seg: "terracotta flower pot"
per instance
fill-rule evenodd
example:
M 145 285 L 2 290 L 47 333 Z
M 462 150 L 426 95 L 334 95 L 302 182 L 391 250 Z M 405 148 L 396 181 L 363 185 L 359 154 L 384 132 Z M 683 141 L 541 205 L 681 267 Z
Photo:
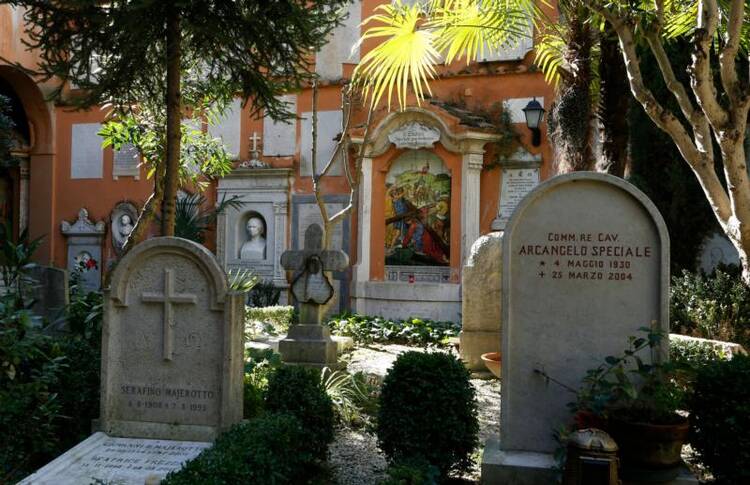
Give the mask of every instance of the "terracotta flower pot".
M 490 353 L 481 354 L 481 358 L 488 370 L 498 378 L 502 377 L 501 376 L 501 354 L 498 352 L 490 352 Z
M 619 446 L 623 478 L 648 482 L 658 482 L 672 479 L 677 475 L 681 461 L 681 449 L 687 438 L 689 427 L 688 419 L 684 418 L 678 423 L 665 425 L 635 422 L 615 418 L 610 420 L 609 431 Z

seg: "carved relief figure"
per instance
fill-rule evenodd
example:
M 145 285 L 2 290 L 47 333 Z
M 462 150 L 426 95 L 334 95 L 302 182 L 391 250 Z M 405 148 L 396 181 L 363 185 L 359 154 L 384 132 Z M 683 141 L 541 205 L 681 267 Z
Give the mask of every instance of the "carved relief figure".
M 121 254 L 122 249 L 127 239 L 134 228 L 134 223 L 137 217 L 137 210 L 135 206 L 128 202 L 118 203 L 111 215 L 111 225 L 112 243 L 116 253 Z
M 263 220 L 258 216 L 252 216 L 247 220 L 246 228 L 248 236 L 248 240 L 241 246 L 240 257 L 241 260 L 256 260 L 265 259 L 266 244 L 265 233 L 265 225 Z

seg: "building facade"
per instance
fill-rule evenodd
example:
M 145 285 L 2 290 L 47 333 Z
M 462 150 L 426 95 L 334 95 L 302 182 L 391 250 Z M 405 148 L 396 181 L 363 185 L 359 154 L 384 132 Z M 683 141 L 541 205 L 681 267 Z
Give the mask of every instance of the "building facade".
M 347 309 L 373 315 L 460 320 L 462 268 L 473 242 L 481 235 L 501 228 L 519 196 L 550 174 L 552 153 L 542 124 L 542 145 L 533 147 L 522 109 L 534 98 L 548 109 L 554 93 L 534 64 L 532 34 L 529 40 L 468 65 L 462 62 L 440 67 L 441 77 L 432 83 L 432 98 L 401 111 L 382 106 L 375 114 L 365 141 L 365 109 L 355 110 L 349 131 L 352 141 L 348 161 L 351 170 L 360 146 L 365 143 L 352 210 L 333 230 L 331 245 L 348 252 L 352 265 L 347 271 L 333 275 L 337 296 L 331 311 Z M 20 166 L 2 169 L 0 193 L 3 214 L 17 233 L 27 228 L 32 237 L 45 237 L 36 257 L 40 263 L 69 269 L 93 257 L 99 270 L 90 284 L 101 284 L 109 267 L 119 256 L 119 245 L 132 227 L 134 214 L 151 194 L 152 184 L 132 151 L 103 149 L 97 133 L 106 114 L 97 108 L 80 113 L 46 100 L 53 85 L 38 82 L 10 65 L 0 66 L 0 93 L 11 98 Z M 247 266 L 278 287 L 287 288 L 287 276 L 278 263 L 283 250 L 302 248 L 306 226 L 321 219 L 313 192 L 311 159 L 312 89 L 283 95 L 299 117 L 291 125 L 249 115 L 252 108 L 237 101 L 218 124 L 201 128 L 221 138 L 237 162 L 233 173 L 208 187 L 207 197 L 211 203 L 226 195 L 242 197 L 244 206 L 224 212 L 207 244 L 227 269 Z M 366 0 L 350 4 L 348 20 L 333 33 L 329 44 L 315 56 L 315 70 L 320 76 L 317 141 L 319 166 L 331 158 L 342 129 L 341 90 L 363 53 L 373 45 L 364 42 L 359 52 L 351 51 L 362 31 L 361 23 L 382 0 Z M 24 50 L 22 12 L 4 5 L 0 9 L 0 57 L 32 67 L 39 54 Z M 351 202 L 344 161 L 338 159 L 321 184 L 328 211 L 342 210 Z M 507 142 L 509 126 L 519 137 L 518 143 Z M 502 123 L 501 111 L 509 115 L 509 123 Z

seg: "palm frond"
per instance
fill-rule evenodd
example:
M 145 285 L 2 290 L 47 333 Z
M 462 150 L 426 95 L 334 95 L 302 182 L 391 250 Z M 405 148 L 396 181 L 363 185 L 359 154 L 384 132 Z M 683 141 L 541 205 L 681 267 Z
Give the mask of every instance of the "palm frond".
M 424 9 L 419 3 L 409 6 L 401 4 L 400 0 L 396 0 L 394 4 L 385 4 L 376 8 L 376 13 L 364 21 L 362 25 L 371 25 L 361 37 L 359 43 L 373 39 L 382 40 L 379 44 L 363 56 L 353 75 L 354 81 L 361 86 L 365 98 L 369 98 L 371 105 L 376 105 L 387 94 L 388 108 L 395 90 L 400 107 L 406 107 L 407 87 L 410 82 L 419 103 L 425 96 L 425 91 L 431 94 L 428 82 L 436 77 L 435 66 L 441 57 L 435 47 L 435 33 L 428 29 L 421 29 L 420 24 L 424 19 Z
M 566 41 L 558 32 L 550 32 L 541 36 L 535 50 L 535 62 L 544 74 L 545 80 L 556 88 L 560 82 L 561 76 L 561 71 L 565 65 L 565 57 Z

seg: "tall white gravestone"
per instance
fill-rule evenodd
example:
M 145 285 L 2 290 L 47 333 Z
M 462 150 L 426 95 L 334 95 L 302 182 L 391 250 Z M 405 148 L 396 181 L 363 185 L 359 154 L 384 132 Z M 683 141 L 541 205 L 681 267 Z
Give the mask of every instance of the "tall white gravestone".
M 212 254 L 202 246 L 184 239 L 165 237 L 152 239 L 138 245 L 121 260 L 113 273 L 110 289 L 105 291 L 105 312 L 103 332 L 101 418 L 102 430 L 111 436 L 204 441 L 210 441 L 222 431 L 242 419 L 243 356 L 243 295 L 228 292 L 226 275 Z
M 507 225 L 503 247 L 502 315 L 502 392 L 500 442 L 488 442 L 483 459 L 483 483 L 513 483 L 514 477 L 526 476 L 520 483 L 551 483 L 552 453 L 556 446 L 552 431 L 572 420 L 566 405 L 573 395 L 534 371 L 540 370 L 570 388 L 579 388 L 586 371 L 600 364 L 606 356 L 620 354 L 628 345 L 628 336 L 640 335 L 639 328 L 652 325 L 668 334 L 669 239 L 665 224 L 653 203 L 635 187 L 617 177 L 587 172 L 578 172 L 553 178 L 538 186 L 521 201 Z M 654 360 L 667 357 L 667 339 L 650 357 Z

